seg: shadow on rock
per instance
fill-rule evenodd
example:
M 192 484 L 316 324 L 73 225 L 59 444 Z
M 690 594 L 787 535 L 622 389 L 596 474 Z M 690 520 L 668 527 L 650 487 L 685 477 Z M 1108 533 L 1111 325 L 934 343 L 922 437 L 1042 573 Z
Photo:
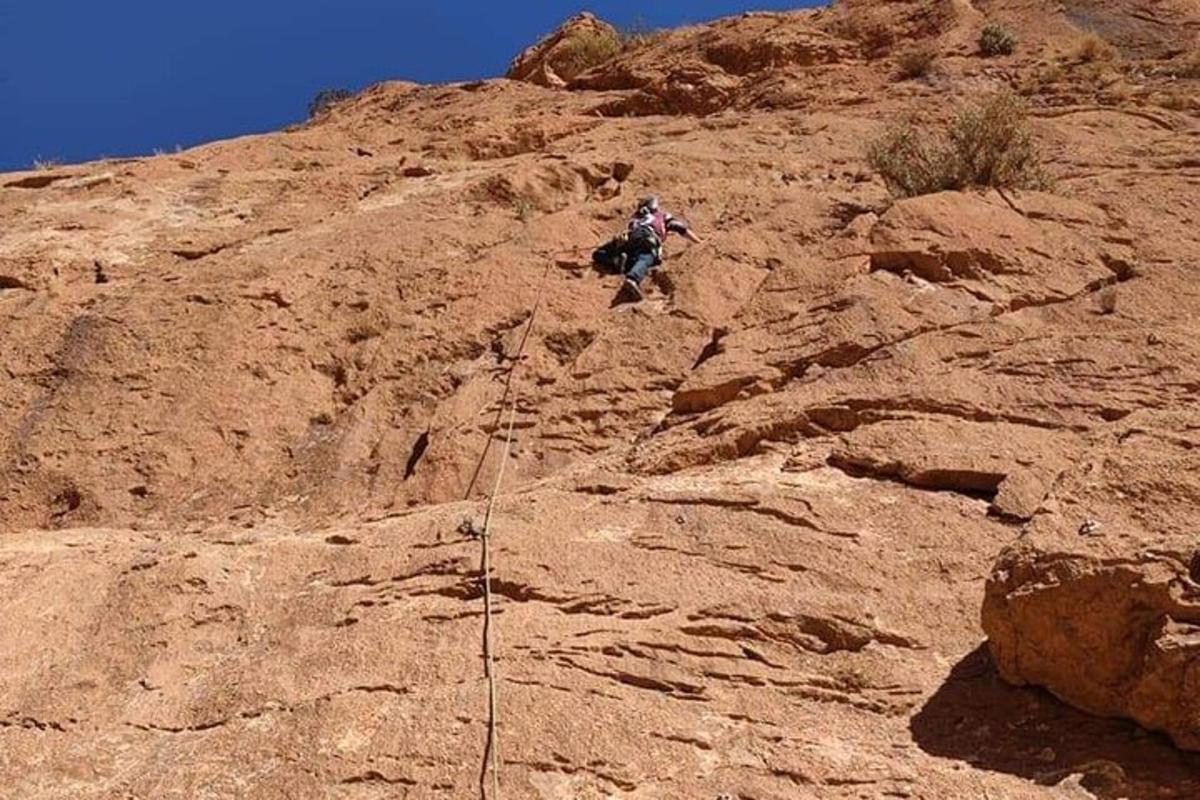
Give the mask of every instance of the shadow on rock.
M 617 276 L 623 273 L 612 265 L 598 263 L 593 260 L 573 259 L 556 259 L 554 263 L 557 268 L 569 273 L 574 277 L 579 278 L 584 277 L 590 272 L 600 276 Z
M 1074 780 L 1095 795 L 1106 800 L 1120 798 L 1200 797 L 1200 756 L 1176 749 L 1167 738 L 1147 732 L 1130 722 L 1093 717 L 1072 708 L 1041 689 L 1014 687 L 1000 680 L 985 646 L 981 646 L 956 665 L 942 686 L 912 720 L 911 729 L 918 746 L 930 755 L 961 760 L 975 767 L 1015 775 L 1046 786 Z

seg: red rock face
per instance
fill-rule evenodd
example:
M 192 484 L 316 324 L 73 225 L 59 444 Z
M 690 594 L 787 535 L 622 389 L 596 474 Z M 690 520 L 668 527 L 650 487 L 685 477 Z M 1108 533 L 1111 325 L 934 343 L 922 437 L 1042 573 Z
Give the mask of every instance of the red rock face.
M 1200 650 L 1200 572 L 1194 530 L 1200 493 L 1194 443 L 1195 425 L 1182 413 L 1163 412 L 1135 414 L 1113 427 L 1112 446 L 1084 468 L 1069 468 L 1030 529 L 1002 555 L 988 584 L 983 619 L 1000 673 L 1013 682 L 1044 685 L 1070 703 L 1098 714 L 1132 717 L 1150 728 L 1166 732 L 1181 747 L 1200 750 L 1200 730 L 1195 699 L 1196 660 Z
M 1199 19 L 1181 3 L 1091 4 L 1125 60 L 1094 69 L 1071 54 L 1083 30 L 1073 4 L 844 3 L 824 11 L 750 15 L 657 35 L 552 89 L 554 36 L 521 60 L 521 78 L 449 86 L 379 85 L 302 127 L 168 155 L 0 175 L 0 796 L 17 798 L 308 797 L 464 797 L 476 795 L 486 719 L 479 540 L 469 535 L 500 468 L 506 376 L 529 331 L 513 384 L 515 435 L 492 528 L 502 778 L 507 798 L 1197 797 L 1196 722 L 1196 396 L 1200 381 L 1195 78 L 1177 77 L 1182 56 L 1142 46 L 1145 19 L 1162 19 L 1166 43 L 1193 38 Z M 1054 191 L 952 192 L 896 201 L 866 163 L 865 142 L 914 113 L 935 124 L 988 89 L 1023 86 Z M 672 240 L 639 305 L 610 305 L 620 280 L 591 267 L 589 255 L 649 192 L 694 226 L 704 245 Z M 1013 57 L 980 59 L 974 42 L 987 17 L 1014 28 L 1022 43 Z M 894 57 L 908 41 L 928 41 L 940 55 L 929 78 L 898 81 Z M 901 34 L 875 41 L 877 20 Z
M 508 78 L 553 88 L 565 87 L 570 79 L 589 68 L 591 60 L 604 60 L 605 49 L 617 46 L 619 35 L 614 27 L 585 12 L 566 22 L 552 34 L 524 51 L 514 59 L 507 73 Z

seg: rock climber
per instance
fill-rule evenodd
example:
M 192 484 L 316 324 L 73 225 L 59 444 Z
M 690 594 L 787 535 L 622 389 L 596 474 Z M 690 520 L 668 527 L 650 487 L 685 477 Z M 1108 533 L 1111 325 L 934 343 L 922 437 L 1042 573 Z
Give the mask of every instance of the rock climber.
M 618 302 L 625 300 L 635 302 L 643 298 L 640 285 L 652 268 L 662 263 L 663 245 L 669 233 L 674 232 L 697 244 L 702 243 L 702 239 L 691 230 L 688 224 L 663 210 L 658 197 L 650 196 L 640 202 L 629 222 L 625 233 L 595 251 L 593 258 L 597 263 L 611 266 L 624 273 L 625 278 L 617 297 Z

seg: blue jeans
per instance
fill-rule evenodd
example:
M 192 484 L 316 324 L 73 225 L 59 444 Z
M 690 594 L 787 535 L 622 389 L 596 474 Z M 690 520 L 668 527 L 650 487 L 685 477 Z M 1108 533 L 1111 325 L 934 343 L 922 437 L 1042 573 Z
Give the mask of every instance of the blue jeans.
M 640 284 L 644 279 L 651 269 L 655 266 L 657 259 L 654 252 L 648 251 L 644 251 L 636 255 L 626 272 L 626 278 L 632 281 L 636 284 Z

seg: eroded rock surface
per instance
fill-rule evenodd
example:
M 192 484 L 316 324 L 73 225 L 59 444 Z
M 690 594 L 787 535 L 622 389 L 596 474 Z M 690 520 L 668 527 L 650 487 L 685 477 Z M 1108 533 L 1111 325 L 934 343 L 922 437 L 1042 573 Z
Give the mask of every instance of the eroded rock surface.
M 554 88 L 563 87 L 587 66 L 581 53 L 592 57 L 606 45 L 615 46 L 619 39 L 618 32 L 610 25 L 587 12 L 570 19 L 552 34 L 523 52 L 514 59 L 507 73 L 508 78 Z
M 1140 413 L 1123 420 L 1104 456 L 1068 470 L 1029 531 L 1002 556 L 989 582 L 983 620 L 999 670 L 1007 679 L 1045 686 L 1071 703 L 1097 714 L 1132 717 L 1147 727 L 1168 733 L 1181 747 L 1200 750 L 1200 709 L 1196 692 L 1200 671 L 1200 553 L 1195 533 L 1200 514 L 1200 479 L 1196 420 L 1177 413 Z
M 514 383 L 515 437 L 493 526 L 501 752 L 505 796 L 549 800 L 684 798 L 1188 798 L 1200 795 L 1200 761 L 1124 717 L 1195 747 L 1195 547 L 1200 221 L 1200 128 L 1190 105 L 1154 99 L 1198 84 L 1178 69 L 1198 20 L 1185 3 L 947 3 L 906 0 L 786 14 L 754 14 L 654 35 L 558 86 L 545 42 L 522 78 L 440 86 L 382 83 L 296 129 L 160 156 L 19 173 L 0 182 L 0 795 L 21 798 L 458 798 L 477 795 L 486 717 L 478 525 L 501 462 L 506 378 L 529 331 Z M 1055 191 L 945 194 L 894 202 L 864 161 L 864 141 L 915 111 L 936 122 L 989 89 L 1024 86 Z M 638 196 L 653 192 L 706 237 L 704 246 L 672 244 L 641 305 L 611 307 L 617 281 L 588 264 L 589 249 L 621 226 Z M 1127 63 L 1116 85 L 1069 53 L 1087 30 L 1104 29 Z M 981 59 L 973 43 L 989 17 L 1015 28 L 1023 44 L 1012 58 Z M 928 79 L 898 80 L 895 55 L 920 40 L 941 56 Z

